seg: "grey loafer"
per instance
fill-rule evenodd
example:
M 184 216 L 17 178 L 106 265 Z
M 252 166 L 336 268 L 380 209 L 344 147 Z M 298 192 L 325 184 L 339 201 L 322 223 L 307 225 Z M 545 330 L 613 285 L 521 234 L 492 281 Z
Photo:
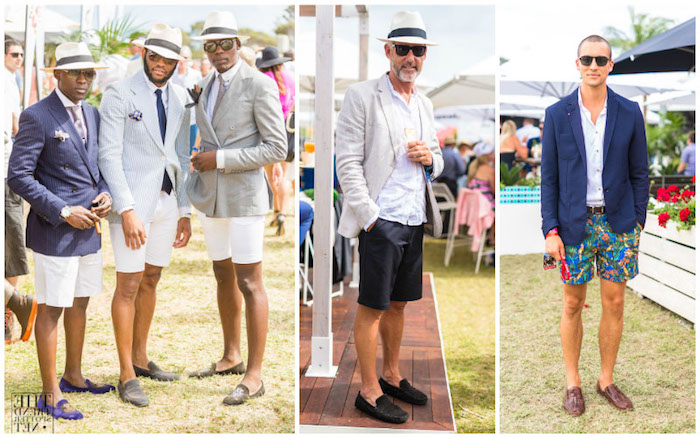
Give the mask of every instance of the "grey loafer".
M 148 406 L 148 399 L 144 392 L 141 388 L 138 379 L 132 379 L 122 385 L 121 380 L 118 384 L 118 390 L 119 396 L 124 402 L 132 404 L 139 407 L 143 407 Z
M 247 371 L 244 363 L 240 362 L 232 367 L 222 370 L 216 372 L 216 363 L 212 363 L 209 368 L 202 369 L 194 372 L 189 375 L 190 378 L 199 378 L 210 377 L 216 375 L 243 374 Z
M 223 403 L 229 405 L 239 405 L 245 403 L 247 400 L 260 397 L 260 396 L 264 395 L 265 391 L 264 385 L 261 380 L 261 385 L 257 392 L 253 394 L 250 394 L 249 388 L 242 384 L 237 385 L 231 394 L 224 398 Z
M 148 369 L 144 369 L 136 366 L 136 365 L 132 366 L 137 377 L 147 377 L 159 381 L 172 381 L 179 380 L 180 376 L 178 374 L 162 370 L 151 360 L 148 364 Z

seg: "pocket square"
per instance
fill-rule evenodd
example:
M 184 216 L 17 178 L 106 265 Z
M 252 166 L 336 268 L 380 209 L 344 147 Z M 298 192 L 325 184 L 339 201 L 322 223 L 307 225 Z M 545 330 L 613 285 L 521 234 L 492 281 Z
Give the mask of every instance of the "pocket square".
M 142 119 L 143 115 L 141 111 L 137 110 L 135 110 L 135 111 L 129 114 L 128 117 L 137 121 L 143 120 Z
M 69 138 L 69 134 L 60 130 L 55 130 L 54 134 L 54 138 L 57 139 L 58 139 L 63 142 L 64 141 L 65 141 Z

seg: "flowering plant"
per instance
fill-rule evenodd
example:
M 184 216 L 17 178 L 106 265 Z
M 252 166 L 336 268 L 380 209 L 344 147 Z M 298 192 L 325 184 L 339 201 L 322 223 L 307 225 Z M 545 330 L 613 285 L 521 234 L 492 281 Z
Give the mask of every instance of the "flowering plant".
M 690 186 L 685 186 L 683 190 L 679 189 L 676 185 L 669 185 L 668 187 L 657 189 L 655 201 L 650 202 L 650 208 L 653 214 L 658 215 L 658 225 L 665 228 L 669 221 L 676 222 L 676 226 L 678 230 L 687 230 L 695 225 L 695 190 L 690 190 Z M 695 178 L 692 177 L 693 183 Z

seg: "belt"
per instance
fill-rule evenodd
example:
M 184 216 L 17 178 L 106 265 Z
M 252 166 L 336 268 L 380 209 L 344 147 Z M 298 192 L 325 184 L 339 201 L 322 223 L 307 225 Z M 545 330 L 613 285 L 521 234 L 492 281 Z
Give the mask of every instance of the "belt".
M 587 213 L 598 214 L 605 214 L 605 206 L 587 206 Z

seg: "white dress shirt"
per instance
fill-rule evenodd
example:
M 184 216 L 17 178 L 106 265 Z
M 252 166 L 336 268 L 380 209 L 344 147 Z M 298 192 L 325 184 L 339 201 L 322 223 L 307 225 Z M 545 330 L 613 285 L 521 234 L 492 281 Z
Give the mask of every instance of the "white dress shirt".
M 214 77 L 206 105 L 206 112 L 211 121 L 213 118 L 213 112 L 219 88 L 220 75 L 223 79 L 224 86 L 227 91 L 231 82 L 240 68 L 242 61 L 241 57 L 239 56 L 236 64 L 224 73 L 220 73 L 214 69 Z M 216 155 L 216 164 L 218 169 L 224 169 L 224 150 L 218 149 Z
M 419 162 L 412 162 L 407 155 L 407 144 L 406 129 L 413 129 L 416 134 L 415 140 L 423 139 L 419 102 L 414 90 L 407 104 L 403 98 L 393 87 L 388 75 L 385 76 L 392 94 L 392 105 L 395 117 L 396 131 L 399 135 L 398 142 L 401 145 L 397 152 L 395 167 L 376 200 L 380 209 L 378 217 L 388 221 L 397 222 L 404 225 L 417 226 L 427 222 L 427 218 L 425 210 L 425 189 L 426 185 L 423 165 Z M 365 230 L 377 219 L 373 218 L 369 223 L 365 224 Z
M 602 180 L 603 168 L 603 145 L 606 126 L 607 108 L 607 96 L 602 110 L 595 123 L 593 123 L 590 111 L 583 105 L 581 92 L 579 86 L 578 95 L 578 103 L 580 108 L 580 112 L 583 131 L 586 154 L 587 170 L 587 189 L 586 202 L 587 206 L 605 206 Z
M 538 138 L 541 136 L 540 129 L 532 125 L 524 125 L 516 130 L 516 135 L 520 141 L 523 145 L 527 145 L 527 140 L 534 138 Z

